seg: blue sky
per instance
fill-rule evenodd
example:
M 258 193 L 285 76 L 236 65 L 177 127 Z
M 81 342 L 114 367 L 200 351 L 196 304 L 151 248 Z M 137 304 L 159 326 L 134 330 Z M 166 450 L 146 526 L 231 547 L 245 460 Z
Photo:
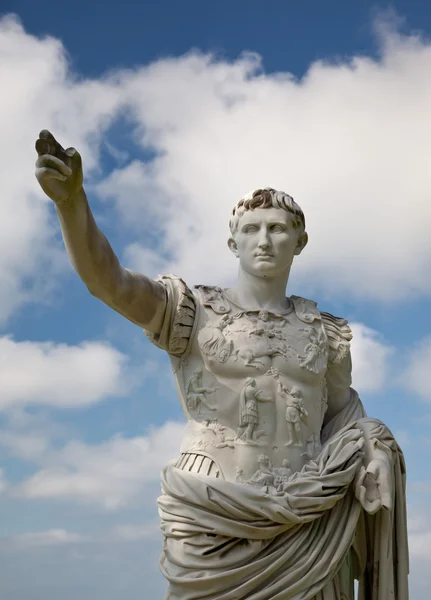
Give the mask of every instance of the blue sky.
M 50 128 L 65 146 L 75 145 L 83 155 L 88 196 L 96 218 L 124 265 L 153 275 L 173 270 L 190 283 L 227 284 L 235 278 L 236 264 L 226 245 L 230 207 L 251 188 L 270 185 L 292 193 L 305 211 L 311 243 L 294 267 L 288 291 L 318 300 L 320 308 L 348 318 L 353 327 L 354 381 L 369 414 L 384 420 L 400 440 L 408 465 L 413 600 L 420 600 L 431 583 L 431 518 L 427 515 L 431 491 L 430 440 L 431 289 L 430 190 L 428 167 L 431 145 L 430 103 L 431 11 L 426 2 L 413 0 L 388 4 L 369 2 L 189 2 L 53 3 L 42 10 L 29 0 L 0 4 L 0 125 L 5 139 L 0 152 L 3 191 L 0 200 L 0 469 L 0 580 L 7 600 L 142 597 L 163 597 L 164 583 L 156 566 L 161 543 L 157 522 L 158 471 L 177 451 L 183 425 L 166 357 L 148 343 L 141 331 L 91 296 L 67 262 L 53 206 L 44 199 L 33 178 L 34 140 L 41 128 Z

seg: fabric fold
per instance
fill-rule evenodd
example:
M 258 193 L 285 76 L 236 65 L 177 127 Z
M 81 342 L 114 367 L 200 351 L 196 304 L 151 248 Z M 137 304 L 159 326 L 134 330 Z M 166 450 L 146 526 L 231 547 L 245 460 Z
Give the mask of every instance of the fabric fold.
M 320 455 L 278 488 L 259 488 L 187 472 L 168 465 L 162 473 L 162 495 L 158 501 L 165 542 L 161 565 L 162 572 L 170 583 L 167 600 L 304 600 L 319 599 L 324 600 L 348 598 L 339 577 L 343 563 L 356 553 L 356 565 L 362 565 L 361 600 L 407 600 L 407 567 L 402 567 L 406 545 L 404 490 L 405 483 L 402 453 L 389 430 L 381 422 L 363 417 L 339 429 L 325 444 Z M 354 492 L 356 479 L 364 463 L 364 427 L 370 437 L 387 455 L 393 468 L 393 511 L 380 510 L 376 515 L 366 515 Z M 378 561 L 380 578 L 376 580 L 375 569 L 368 569 Z M 365 527 L 362 543 L 358 534 L 358 526 Z

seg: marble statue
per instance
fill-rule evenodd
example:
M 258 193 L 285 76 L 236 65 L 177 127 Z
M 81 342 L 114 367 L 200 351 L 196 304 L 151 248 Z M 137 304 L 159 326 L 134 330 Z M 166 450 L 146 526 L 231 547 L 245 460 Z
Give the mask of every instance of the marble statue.
M 55 204 L 69 258 L 91 293 L 144 330 L 150 340 L 170 355 L 178 394 L 187 423 L 178 458 L 162 470 L 162 493 L 158 502 L 164 541 L 161 569 L 168 582 L 167 600 L 353 600 L 355 578 L 360 600 L 408 600 L 408 561 L 405 502 L 405 466 L 402 452 L 386 425 L 367 416 L 357 393 L 351 386 L 350 328 L 346 320 L 318 310 L 315 302 L 296 296 L 285 297 L 292 260 L 303 251 L 308 241 L 302 209 L 288 194 L 269 188 L 254 190 L 239 201 L 232 212 L 228 245 L 239 262 L 238 280 L 229 290 L 207 284 L 190 288 L 181 278 L 167 274 L 155 280 L 122 267 L 104 235 L 96 225 L 84 191 L 81 158 L 75 149 L 64 150 L 49 132 L 43 131 L 36 143 L 37 152 L 36 175 L 43 190 Z

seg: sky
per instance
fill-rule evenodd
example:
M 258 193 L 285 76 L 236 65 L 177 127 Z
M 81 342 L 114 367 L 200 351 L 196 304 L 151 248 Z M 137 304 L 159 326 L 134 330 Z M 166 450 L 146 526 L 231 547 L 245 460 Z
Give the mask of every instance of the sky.
M 174 271 L 190 284 L 228 285 L 235 280 L 238 265 L 226 246 L 230 208 L 251 188 L 270 186 L 292 194 L 305 212 L 310 242 L 294 265 L 287 292 L 318 300 L 320 309 L 348 319 L 352 326 L 353 381 L 369 414 L 386 422 L 400 442 L 407 461 L 412 600 L 423 599 L 431 585 L 430 451 L 431 277 L 431 187 L 428 171 L 431 148 L 431 7 L 421 0 L 375 2 L 248 0 L 131 2 L 54 2 L 43 8 L 30 0 L 0 0 L 0 171 L 0 571 L 0 596 L 8 600 L 66 600 L 162 598 L 166 587 L 157 567 L 162 540 L 156 507 L 160 468 L 178 453 L 184 422 L 176 397 L 167 357 L 148 342 L 141 330 L 91 296 L 68 262 L 52 202 L 44 197 L 34 177 L 34 142 L 41 129 L 50 129 L 64 147 L 74 146 L 82 153 L 87 194 L 97 222 L 125 266 L 151 275 Z

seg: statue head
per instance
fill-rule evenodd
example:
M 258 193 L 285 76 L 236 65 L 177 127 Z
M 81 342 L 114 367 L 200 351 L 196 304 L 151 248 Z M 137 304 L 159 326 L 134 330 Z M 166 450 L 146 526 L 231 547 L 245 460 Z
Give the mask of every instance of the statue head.
M 270 277 L 289 272 L 294 256 L 299 255 L 309 239 L 305 230 L 305 216 L 300 208 L 289 194 L 269 188 L 254 190 L 241 199 L 234 208 L 229 222 L 231 234 L 228 243 L 230 249 L 240 261 L 241 268 L 251 274 L 262 277 Z
M 290 461 L 287 459 L 283 459 L 282 463 L 282 467 L 285 468 L 290 468 Z
M 290 394 L 291 396 L 297 399 L 301 399 L 302 395 L 300 388 L 296 386 L 295 386 L 291 388 Z

